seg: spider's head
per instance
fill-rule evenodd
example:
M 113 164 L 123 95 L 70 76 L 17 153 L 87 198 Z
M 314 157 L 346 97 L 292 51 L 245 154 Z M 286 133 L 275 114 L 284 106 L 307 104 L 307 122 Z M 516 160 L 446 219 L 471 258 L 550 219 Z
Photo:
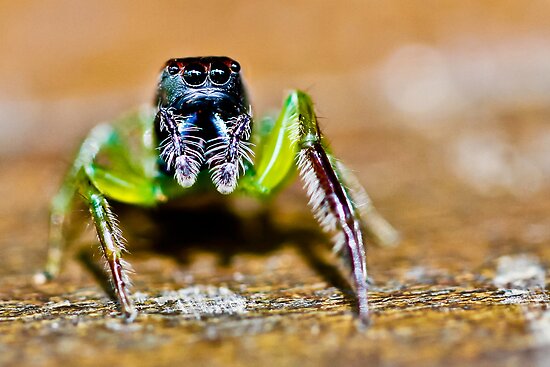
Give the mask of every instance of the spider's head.
M 208 169 L 218 191 L 225 194 L 231 193 L 236 187 L 239 177 L 251 163 L 250 135 L 252 120 L 249 107 L 240 74 L 240 67 L 237 62 L 227 57 L 219 57 L 209 56 L 172 59 L 167 62 L 160 76 L 157 98 L 158 110 L 155 126 L 156 135 L 159 146 L 161 168 L 173 176 L 182 187 L 189 187 L 194 184 L 200 171 Z
M 224 102 L 240 107 L 246 107 L 246 96 L 241 79 L 239 63 L 229 57 L 210 56 L 206 57 L 193 57 L 172 59 L 167 62 L 161 73 L 158 90 L 158 101 L 160 105 L 178 108 L 183 106 L 203 108 L 209 105 L 214 105 Z

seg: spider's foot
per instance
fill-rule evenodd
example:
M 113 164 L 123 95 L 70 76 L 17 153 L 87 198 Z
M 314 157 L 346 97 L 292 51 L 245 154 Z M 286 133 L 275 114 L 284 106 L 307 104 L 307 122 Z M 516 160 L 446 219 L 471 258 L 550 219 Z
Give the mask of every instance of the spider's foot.
M 363 332 L 361 331 L 366 331 L 371 325 L 372 327 L 373 322 L 369 312 L 368 312 L 364 314 L 360 314 L 358 318 L 355 320 L 355 325 L 358 331 Z
M 42 285 L 48 282 L 53 280 L 55 277 L 52 273 L 46 270 L 38 272 L 33 275 L 33 283 L 36 285 Z
M 124 310 L 123 313 L 124 322 L 128 324 L 131 323 L 137 318 L 138 314 L 137 310 L 132 306 L 131 309 L 128 310 Z

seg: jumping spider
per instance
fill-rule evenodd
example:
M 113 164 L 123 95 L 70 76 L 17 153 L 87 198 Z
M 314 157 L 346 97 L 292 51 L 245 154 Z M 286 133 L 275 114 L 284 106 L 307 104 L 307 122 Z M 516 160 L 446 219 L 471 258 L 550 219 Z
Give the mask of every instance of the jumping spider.
M 122 259 L 125 243 L 107 199 L 147 207 L 194 192 L 188 188 L 194 185 L 207 185 L 226 195 L 238 191 L 261 199 L 272 195 L 289 182 L 297 170 L 307 192 L 312 212 L 324 231 L 333 235 L 334 247 L 351 271 L 351 280 L 357 296 L 359 318 L 366 323 L 370 317 L 367 296 L 367 277 L 363 230 L 380 243 L 394 243 L 398 234 L 374 209 L 365 191 L 351 172 L 331 154 L 327 142 L 321 134 L 310 97 L 304 92 L 296 90 L 290 92 L 277 119 L 270 124 L 259 122 L 253 127 L 253 118 L 241 77 L 239 63 L 227 57 L 189 57 L 169 60 L 162 69 L 157 90 L 156 108 L 144 109 L 113 122 L 96 126 L 83 142 L 73 163 L 51 205 L 49 248 L 45 269 L 39 280 L 52 279 L 58 275 L 64 245 L 63 226 L 75 196 L 81 196 L 88 205 L 104 255 L 109 267 L 112 281 L 122 312 L 130 322 L 137 314 L 129 291 L 128 264 Z

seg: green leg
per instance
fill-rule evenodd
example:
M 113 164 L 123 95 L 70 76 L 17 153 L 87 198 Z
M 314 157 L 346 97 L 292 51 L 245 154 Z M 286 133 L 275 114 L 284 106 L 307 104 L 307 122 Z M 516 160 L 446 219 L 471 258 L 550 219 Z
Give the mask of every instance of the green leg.
M 159 186 L 153 178 L 147 176 L 141 171 L 137 172 L 128 164 L 124 164 L 124 159 L 130 155 L 124 149 L 123 136 L 110 125 L 100 125 L 92 130 L 81 146 L 74 163 L 69 171 L 59 192 L 52 201 L 50 227 L 49 246 L 45 271 L 34 279 L 39 283 L 53 278 L 59 274 L 62 255 L 66 242 L 63 235 L 64 222 L 70 211 L 74 197 L 80 194 L 88 206 L 100 241 L 102 250 L 109 267 L 113 284 L 123 312 L 130 321 L 137 314 L 129 296 L 129 278 L 127 274 L 130 266 L 120 258 L 125 246 L 115 218 L 109 207 L 106 196 L 116 200 L 145 206 L 154 204 L 164 198 Z M 108 170 L 95 164 L 96 157 L 100 152 L 111 163 Z
M 103 252 L 110 270 L 112 279 L 113 286 L 116 292 L 123 313 L 128 321 L 132 321 L 137 314 L 132 301 L 129 296 L 130 280 L 128 274 L 131 270 L 130 265 L 121 258 L 124 250 L 124 244 L 122 235 L 115 218 L 104 196 L 96 189 L 92 185 L 82 188 L 82 193 L 89 206 Z
M 65 242 L 63 231 L 66 219 L 71 209 L 74 197 L 78 189 L 79 181 L 82 177 L 82 173 L 85 167 L 91 164 L 98 153 L 101 147 L 107 145 L 113 137 L 115 133 L 110 125 L 97 125 L 90 133 L 81 145 L 76 158 L 65 178 L 62 186 L 51 202 L 48 247 L 47 259 L 44 272 L 35 276 L 35 281 L 39 283 L 52 279 L 58 276 L 62 259 Z
M 367 322 L 369 318 L 367 295 L 367 274 L 361 217 L 362 212 L 356 205 L 353 195 L 368 197 L 356 179 L 332 156 L 318 126 L 311 99 L 308 95 L 300 91 L 294 91 L 287 97 L 282 110 L 271 131 L 265 133 L 259 138 L 257 168 L 254 176 L 243 177 L 243 188 L 248 192 L 259 195 L 267 195 L 283 186 L 297 169 L 309 197 L 309 204 L 315 217 L 325 232 L 333 235 L 335 250 L 342 255 L 351 270 L 352 280 L 358 299 L 359 314 L 362 321 Z M 375 221 L 368 221 L 375 226 L 369 228 L 374 234 L 379 234 L 382 229 Z M 382 218 L 369 203 L 369 215 L 378 219 Z M 382 219 L 386 231 L 395 233 L 394 229 Z M 382 240 L 391 240 L 391 236 L 378 236 Z M 352 181 L 349 186 L 347 180 Z

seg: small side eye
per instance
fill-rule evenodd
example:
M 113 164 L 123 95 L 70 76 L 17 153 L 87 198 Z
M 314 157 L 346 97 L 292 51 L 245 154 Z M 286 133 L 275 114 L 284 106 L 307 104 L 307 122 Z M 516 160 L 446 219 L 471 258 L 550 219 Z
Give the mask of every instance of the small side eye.
M 167 66 L 167 70 L 170 75 L 175 75 L 179 73 L 180 71 L 180 69 L 176 62 L 172 62 L 171 64 Z
M 238 62 L 234 61 L 232 61 L 230 67 L 232 72 L 238 73 L 241 69 L 240 64 Z
M 210 71 L 210 80 L 211 80 L 213 84 L 221 85 L 225 84 L 229 80 L 231 72 L 228 67 L 224 63 L 218 62 L 214 62 L 211 64 Z
M 204 83 L 207 75 L 205 67 L 203 65 L 196 63 L 192 63 L 184 67 L 183 78 L 186 83 L 191 86 L 198 86 Z

